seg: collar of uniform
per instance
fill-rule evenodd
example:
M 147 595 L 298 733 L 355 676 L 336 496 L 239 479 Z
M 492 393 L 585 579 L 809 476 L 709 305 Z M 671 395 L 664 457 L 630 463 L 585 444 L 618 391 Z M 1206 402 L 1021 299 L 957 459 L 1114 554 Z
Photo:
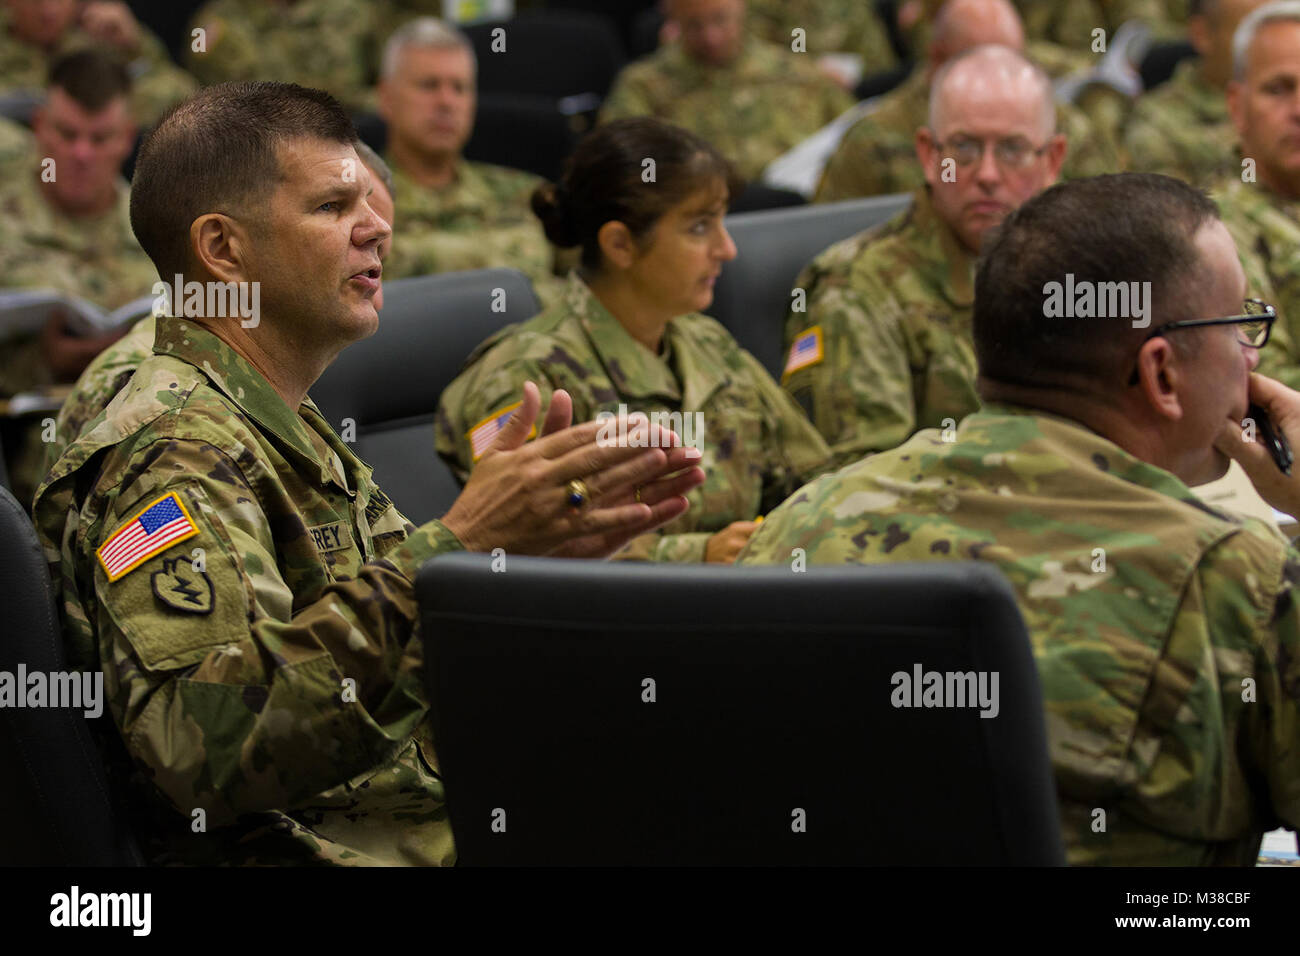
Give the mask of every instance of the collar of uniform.
M 322 483 L 339 483 L 329 463 L 321 460 L 306 432 L 307 426 L 299 414 L 289 407 L 264 376 L 232 348 L 214 334 L 191 321 L 164 316 L 158 318 L 153 351 L 157 354 L 169 355 L 196 367 L 224 394 L 248 416 L 290 448 L 319 468 Z
M 704 65 L 689 56 L 679 40 L 665 47 L 663 64 L 666 72 L 677 76 L 688 86 L 701 86 L 723 83 L 732 84 L 745 77 L 746 72 L 755 67 L 765 45 L 755 38 L 747 36 L 742 40 L 741 48 L 736 58 L 725 66 Z
M 1224 123 L 1230 120 L 1224 91 L 1216 88 L 1205 81 L 1200 69 L 1200 58 L 1190 58 L 1178 64 L 1168 83 L 1176 89 L 1181 91 L 1187 104 L 1204 123 Z
M 916 191 L 911 209 L 911 227 L 916 235 L 916 249 L 922 257 L 943 266 L 941 291 L 948 304 L 955 308 L 964 309 L 973 307 L 974 296 L 973 283 L 976 257 L 963 247 L 950 227 L 935 212 L 927 186 Z
M 438 188 L 423 186 L 414 181 L 401 167 L 389 161 L 394 180 L 394 185 L 403 223 L 432 219 L 453 209 L 462 212 L 479 208 L 486 204 L 489 191 L 482 176 L 471 162 L 461 157 L 457 161 L 453 180 L 446 185 Z
M 1260 181 L 1249 183 L 1243 183 L 1237 175 L 1228 176 L 1227 184 L 1224 190 L 1225 198 L 1248 210 L 1251 217 L 1257 220 L 1265 219 L 1273 215 L 1281 215 L 1294 224 L 1300 223 L 1300 199 L 1293 199 L 1282 195 Z M 1239 144 L 1236 150 L 1239 166 L 1241 158 L 1241 148 Z
M 28 181 L 10 192 L 19 199 L 22 232 L 29 242 L 47 240 L 55 247 L 65 249 L 72 247 L 101 253 L 105 243 L 111 241 L 116 245 L 135 245 L 129 223 L 129 187 L 120 179 L 114 182 L 114 201 L 111 207 L 103 213 L 92 218 L 74 219 L 67 216 L 54 206 L 42 193 L 44 185 L 40 180 L 42 169 L 39 160 L 23 171 Z
M 563 300 L 566 310 L 578 319 L 594 351 L 618 393 L 630 399 L 658 396 L 680 402 L 682 397 L 679 382 L 664 357 L 653 354 L 634 338 L 600 302 L 576 272 L 571 272 L 563 292 Z M 664 333 L 671 352 L 681 359 L 682 348 L 671 321 Z
M 1188 485 L 1172 473 L 1140 459 L 1076 420 L 1039 409 L 995 402 L 986 404 L 963 420 L 958 429 L 958 441 L 980 441 L 979 433 L 987 429 L 1004 430 L 1018 423 L 1023 423 L 1027 439 L 1036 436 L 1050 448 L 1051 453 L 1084 469 L 1090 468 L 1131 484 L 1154 491 L 1183 502 L 1216 519 L 1239 526 L 1241 521 L 1203 502 Z

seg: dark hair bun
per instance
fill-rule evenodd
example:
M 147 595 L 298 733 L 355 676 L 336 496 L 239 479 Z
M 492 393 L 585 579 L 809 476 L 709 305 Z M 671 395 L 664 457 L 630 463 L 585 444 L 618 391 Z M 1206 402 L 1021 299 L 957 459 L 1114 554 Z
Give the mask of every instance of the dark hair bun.
M 542 223 L 547 239 L 559 248 L 568 248 L 577 246 L 581 240 L 564 192 L 554 184 L 548 182 L 541 185 L 533 192 L 531 199 L 532 210 Z

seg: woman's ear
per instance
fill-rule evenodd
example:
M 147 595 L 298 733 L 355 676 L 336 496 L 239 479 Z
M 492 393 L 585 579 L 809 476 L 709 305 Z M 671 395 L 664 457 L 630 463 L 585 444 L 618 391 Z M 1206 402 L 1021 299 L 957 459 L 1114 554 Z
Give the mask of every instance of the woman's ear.
M 635 240 L 631 232 L 625 224 L 615 219 L 603 224 L 598 231 L 597 239 L 602 255 L 602 261 L 605 266 L 623 270 L 630 268 L 635 261 L 639 251 Z

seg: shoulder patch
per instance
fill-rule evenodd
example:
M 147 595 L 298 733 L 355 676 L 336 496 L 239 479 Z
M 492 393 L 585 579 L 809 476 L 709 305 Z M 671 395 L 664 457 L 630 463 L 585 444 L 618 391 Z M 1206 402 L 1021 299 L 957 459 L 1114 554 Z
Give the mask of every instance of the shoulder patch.
M 823 351 L 822 330 L 820 325 L 814 325 L 793 341 L 782 376 L 783 379 L 801 369 L 820 363 L 824 359 Z
M 485 453 L 500 432 L 512 418 L 514 411 L 522 405 L 522 401 L 518 401 L 495 412 L 474 426 L 466 433 L 470 443 L 470 449 L 473 462 L 477 462 Z M 532 439 L 537 432 L 535 423 L 527 438 Z
M 214 590 L 212 582 L 205 571 L 195 571 L 190 560 L 183 558 L 161 559 L 158 569 L 151 574 L 151 587 L 158 600 L 168 607 L 176 610 L 203 615 L 211 614 L 214 606 Z
M 180 498 L 174 491 L 154 500 L 115 532 L 97 549 L 96 554 L 110 581 L 116 581 L 154 556 L 178 543 L 200 534 L 199 530 Z

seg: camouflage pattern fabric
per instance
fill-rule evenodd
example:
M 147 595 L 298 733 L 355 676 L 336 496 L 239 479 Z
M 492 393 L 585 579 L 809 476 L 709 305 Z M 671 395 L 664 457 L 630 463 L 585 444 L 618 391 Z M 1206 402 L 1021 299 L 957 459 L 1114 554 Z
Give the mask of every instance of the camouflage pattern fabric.
M 458 164 L 455 182 L 437 189 L 419 185 L 390 160 L 394 181 L 394 198 L 397 211 L 392 250 L 384 262 L 384 278 L 396 278 L 492 267 L 512 267 L 526 273 L 540 299 L 547 303 L 559 295 L 560 284 L 552 272 L 554 251 L 530 205 L 531 193 L 544 180 L 528 172 L 461 159 Z
M 809 415 L 841 465 L 875 451 L 895 447 L 920 428 L 951 426 L 980 405 L 975 389 L 976 368 L 971 329 L 975 260 L 934 212 L 926 191 L 920 190 L 909 208 L 884 224 L 839 242 L 813 260 L 795 282 L 806 294 L 806 311 L 791 311 L 784 326 L 787 362 L 781 385 Z
M 754 35 L 771 44 L 790 49 L 795 28 L 804 30 L 806 51 L 815 57 L 835 53 L 857 54 L 863 58 L 864 75 L 890 70 L 899 64 L 892 47 L 886 26 L 872 5 L 855 0 L 747 0 L 747 27 Z
M 137 368 L 152 355 L 156 329 L 156 319 L 150 315 L 139 320 L 126 335 L 97 355 L 80 375 L 71 393 L 61 406 L 56 420 L 55 441 L 43 444 L 43 459 L 40 470 L 41 478 L 49 472 L 64 450 L 84 432 L 88 424 L 105 410 L 115 396 L 127 385 Z
M 186 98 L 198 88 L 195 80 L 172 61 L 163 43 L 142 23 L 136 23 L 140 39 L 138 53 L 126 64 L 133 81 L 131 99 L 132 113 L 137 122 L 144 126 L 152 125 L 166 109 Z M 39 92 L 46 90 L 50 63 L 64 54 L 87 48 L 112 51 L 77 27 L 70 29 L 51 53 L 17 38 L 8 31 L 8 11 L 0 6 L 0 88 L 0 92 L 34 91 Z
M 470 434 L 498 419 L 518 402 L 524 381 L 533 380 L 541 389 L 542 405 L 537 424 L 539 431 L 553 390 L 563 387 L 573 398 L 573 421 L 593 420 L 603 411 L 617 413 L 620 405 L 649 415 L 678 413 L 679 419 L 665 419 L 683 439 L 702 449 L 706 482 L 688 495 L 689 511 L 657 532 L 636 538 L 617 556 L 626 559 L 702 562 L 708 537 L 733 522 L 751 520 L 775 505 L 825 465 L 829 450 L 805 417 L 752 356 L 716 321 L 699 313 L 677 317 L 668 324 L 661 355 L 651 354 L 605 309 L 576 274 L 570 275 L 562 300 L 525 323 L 509 327 L 481 344 L 440 399 L 435 428 L 437 451 L 463 482 L 475 460 Z M 703 432 L 695 427 L 691 412 L 702 416 Z
M 383 19 L 384 7 L 361 0 L 298 0 L 292 3 L 269 3 L 264 0 L 213 0 L 200 8 L 191 21 L 191 29 L 203 29 L 206 49 L 187 51 L 186 67 L 206 85 L 232 81 L 267 80 L 291 82 L 328 91 L 351 109 L 373 108 L 372 86 L 377 72 L 381 45 L 386 38 L 378 33 L 388 23 Z
M 1221 217 L 1232 234 L 1247 276 L 1250 295 L 1264 299 L 1277 308 L 1279 316 L 1272 329 L 1268 343 L 1260 352 L 1259 372 L 1278 379 L 1293 388 L 1300 388 L 1300 200 L 1286 199 L 1259 183 L 1243 183 L 1239 175 L 1222 179 L 1212 193 L 1219 206 Z
M 1278 825 L 1300 826 L 1300 755 L 1293 745 L 1300 674 L 1300 608 L 1294 596 L 1300 557 L 1275 531 L 1258 521 L 1224 514 L 1203 503 L 1175 476 L 1134 457 L 1074 421 L 993 404 L 965 419 L 951 443 L 925 430 L 900 447 L 866 459 L 801 489 L 762 524 L 739 557 L 740 564 L 790 563 L 793 548 L 805 549 L 807 565 L 979 559 L 992 563 L 1008 578 L 1027 626 L 1045 700 L 1046 723 L 1069 864 L 1111 865 L 1253 865 L 1264 832 Z
M 1195 60 L 1181 62 L 1168 82 L 1136 100 L 1124 138 L 1129 168 L 1134 171 L 1159 173 L 1182 179 L 1204 189 L 1218 179 L 1240 169 L 1236 152 L 1237 134 L 1229 118 L 1224 91 L 1205 83 Z
M 671 44 L 628 66 L 619 74 L 600 112 L 601 122 L 641 115 L 654 116 L 687 129 L 707 140 L 734 163 L 745 180 L 757 179 L 767 164 L 852 107 L 852 97 L 819 72 L 812 57 L 748 38 L 737 60 L 727 67 L 707 67 L 692 60 L 678 44 Z
M 827 163 L 814 198 L 814 202 L 829 202 L 858 197 L 912 191 L 924 185 L 924 176 L 915 151 L 915 131 L 928 123 L 929 84 L 919 70 L 899 87 L 881 98 L 877 107 L 850 127 Z M 1081 178 L 1120 170 L 1120 158 L 1113 139 L 1099 130 L 1082 112 L 1068 105 L 1057 105 L 1058 130 L 1066 135 L 1070 147 L 1062 172 L 1063 178 Z
M 104 671 L 108 709 L 117 730 L 104 733 L 132 763 L 152 862 L 424 864 L 450 863 L 454 854 L 427 720 L 412 577 L 423 560 L 460 544 L 438 521 L 414 529 L 374 484 L 369 470 L 327 424 L 309 399 L 293 411 L 254 368 L 211 333 L 186 320 L 161 318 L 154 350 L 128 385 L 66 451 L 36 495 L 35 519 L 62 601 L 70 664 Z M 123 571 L 105 546 L 157 504 L 184 514 L 186 534 L 136 557 L 140 563 Z
M 1103 29 L 1108 44 L 1120 26 L 1131 21 L 1141 21 L 1150 27 L 1161 38 L 1182 38 L 1181 21 L 1173 19 L 1168 0 L 1071 0 L 1067 4 L 1054 0 L 1014 0 L 1023 22 L 1027 40 L 1052 42 L 1073 50 L 1092 52 L 1093 44 L 1093 30 Z
M 0 189 L 0 286 L 19 288 L 50 288 L 79 297 L 110 310 L 149 293 L 158 276 L 155 268 L 138 244 L 129 224 L 129 191 L 125 183 L 119 183 L 117 201 L 109 211 L 93 219 L 72 219 L 62 214 L 43 197 L 38 165 L 33 164 Z M 0 394 L 6 396 L 50 382 L 49 372 L 40 359 L 34 336 L 24 336 L 7 340 L 0 365 Z
M 30 162 L 30 158 L 36 154 L 37 148 L 35 138 L 25 126 L 0 117 L 0 167 L 6 180 L 13 176 L 23 175 L 26 171 L 20 168 Z

